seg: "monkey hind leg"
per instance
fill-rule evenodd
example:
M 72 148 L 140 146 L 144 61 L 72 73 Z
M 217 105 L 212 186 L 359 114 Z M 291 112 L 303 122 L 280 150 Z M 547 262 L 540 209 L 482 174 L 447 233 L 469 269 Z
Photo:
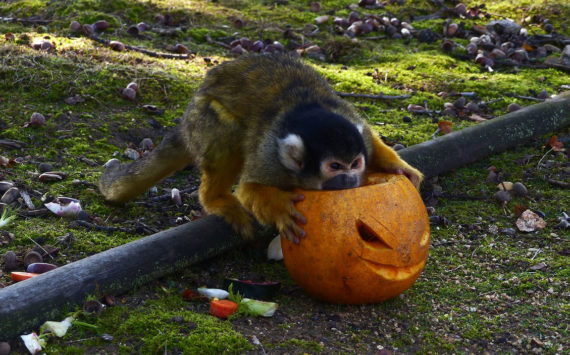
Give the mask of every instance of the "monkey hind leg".
M 99 189 L 108 202 L 122 203 L 132 199 L 144 192 L 166 177 L 192 163 L 193 160 L 188 148 L 187 144 L 179 131 L 175 131 L 165 137 L 159 145 L 147 155 L 129 164 L 115 164 L 107 167 L 103 173 L 98 183 Z
M 252 238 L 254 231 L 252 223 L 252 219 L 236 197 L 231 192 L 231 188 L 240 172 L 243 164 L 241 160 L 237 158 L 235 159 L 224 159 L 223 164 L 220 160 L 215 166 L 212 165 L 202 164 L 201 168 L 202 172 L 201 183 L 199 191 L 200 201 L 206 212 L 220 216 L 233 226 L 236 231 L 244 238 Z

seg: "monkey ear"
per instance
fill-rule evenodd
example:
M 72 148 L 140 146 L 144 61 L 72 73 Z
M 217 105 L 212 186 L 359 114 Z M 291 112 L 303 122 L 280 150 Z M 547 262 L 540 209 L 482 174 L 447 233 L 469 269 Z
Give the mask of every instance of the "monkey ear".
M 303 167 L 303 159 L 305 151 L 304 143 L 302 139 L 299 135 L 295 134 L 288 134 L 285 138 L 276 140 L 278 141 L 279 157 L 281 162 L 286 168 L 295 172 L 299 172 Z

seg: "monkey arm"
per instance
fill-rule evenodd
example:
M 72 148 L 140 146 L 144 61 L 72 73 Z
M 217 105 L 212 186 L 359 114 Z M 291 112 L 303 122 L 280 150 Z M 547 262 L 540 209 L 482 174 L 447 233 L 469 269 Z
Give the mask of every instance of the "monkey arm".
M 294 203 L 303 200 L 305 196 L 298 194 L 282 190 L 276 187 L 248 182 L 241 182 L 235 192 L 242 205 L 253 214 L 260 223 L 268 225 L 275 224 L 279 231 L 287 238 L 297 243 L 299 242 L 299 237 L 305 237 L 305 232 L 297 222 L 306 223 L 305 217 L 295 208 Z
M 373 151 L 371 156 L 369 157 L 368 170 L 371 172 L 379 172 L 377 171 L 399 174 L 405 174 L 418 190 L 423 178 L 423 174 L 400 158 L 398 154 L 391 148 L 384 143 L 380 138 L 373 134 L 372 135 Z

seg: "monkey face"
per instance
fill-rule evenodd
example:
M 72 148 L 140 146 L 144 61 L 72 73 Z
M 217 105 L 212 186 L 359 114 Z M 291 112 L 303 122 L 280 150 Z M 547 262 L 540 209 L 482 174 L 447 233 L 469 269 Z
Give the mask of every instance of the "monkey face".
M 320 167 L 322 179 L 321 189 L 331 190 L 351 188 L 360 186 L 365 170 L 365 156 L 361 153 L 356 156 L 352 161 L 348 162 L 341 161 L 338 159 L 331 158 L 323 160 Z

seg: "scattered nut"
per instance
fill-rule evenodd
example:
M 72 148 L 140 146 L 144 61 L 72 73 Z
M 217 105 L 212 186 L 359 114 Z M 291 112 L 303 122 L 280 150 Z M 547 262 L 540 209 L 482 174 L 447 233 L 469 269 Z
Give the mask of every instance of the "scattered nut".
M 41 263 L 43 262 L 43 258 L 41 254 L 36 251 L 30 251 L 25 255 L 24 260 L 23 259 L 25 265 L 28 266 L 31 264 L 37 263 Z
M 4 262 L 5 270 L 8 271 L 15 270 L 17 267 L 17 259 L 16 254 L 12 251 L 7 251 L 5 255 L 4 256 Z

